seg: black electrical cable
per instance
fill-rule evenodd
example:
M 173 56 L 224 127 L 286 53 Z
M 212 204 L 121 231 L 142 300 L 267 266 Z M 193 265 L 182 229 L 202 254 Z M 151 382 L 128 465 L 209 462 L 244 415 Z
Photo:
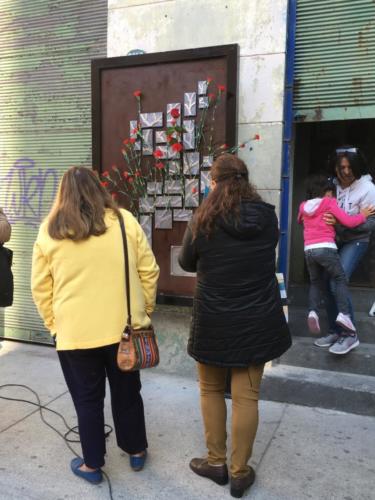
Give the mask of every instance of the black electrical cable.
M 38 407 L 42 422 L 46 425 L 61 437 L 70 451 L 77 457 L 79 456 L 69 443 L 78 443 L 81 441 L 67 438 L 71 433 L 79 435 L 78 426 L 70 427 L 67 423 L 63 415 L 56 411 L 41 404 L 41 401 L 38 393 L 26 385 L 20 384 L 5 384 L 0 386 L 0 390 L 11 387 L 14 388 L 16 387 L 25 389 L 32 393 L 36 397 L 37 402 L 27 400 L 23 399 L 0 396 L 0 399 L 11 401 L 26 403 Z M 61 419 L 68 430 L 65 434 L 63 434 L 44 419 L 43 410 L 47 411 L 56 415 Z M 109 477 L 103 470 L 102 472 L 107 481 L 110 500 L 113 500 L 112 485 Z M 110 425 L 106 424 L 104 425 L 108 430 L 105 434 L 106 439 L 110 435 L 113 429 Z

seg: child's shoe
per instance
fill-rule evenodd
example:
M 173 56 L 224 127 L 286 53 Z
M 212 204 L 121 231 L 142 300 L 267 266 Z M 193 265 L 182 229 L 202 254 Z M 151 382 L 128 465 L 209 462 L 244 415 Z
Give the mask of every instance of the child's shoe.
M 336 323 L 340 326 L 347 331 L 352 332 L 356 332 L 356 329 L 349 315 L 344 314 L 340 312 L 337 317 L 336 319 Z
M 309 331 L 314 334 L 318 334 L 320 333 L 320 329 L 319 318 L 316 312 L 314 311 L 310 311 L 307 319 Z

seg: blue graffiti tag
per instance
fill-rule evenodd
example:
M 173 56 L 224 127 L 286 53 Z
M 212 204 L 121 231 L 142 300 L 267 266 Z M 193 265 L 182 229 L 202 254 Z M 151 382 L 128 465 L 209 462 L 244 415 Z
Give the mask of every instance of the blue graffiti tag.
M 4 209 L 11 223 L 21 222 L 27 225 L 37 226 L 49 210 L 55 196 L 57 190 L 59 178 L 57 171 L 53 168 L 41 169 L 43 168 L 35 168 L 35 164 L 34 160 L 27 158 L 21 158 L 16 160 L 13 166 L 2 180 L 1 184 L 5 189 L 5 200 Z

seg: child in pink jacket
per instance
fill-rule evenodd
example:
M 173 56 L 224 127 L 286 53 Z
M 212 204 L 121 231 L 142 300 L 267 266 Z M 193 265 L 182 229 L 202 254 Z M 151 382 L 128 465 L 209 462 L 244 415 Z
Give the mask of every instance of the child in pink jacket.
M 325 275 L 335 282 L 335 297 L 339 313 L 335 322 L 349 332 L 355 332 L 355 327 L 350 317 L 348 304 L 349 292 L 344 271 L 341 264 L 335 241 L 335 231 L 334 226 L 326 224 L 323 218 L 326 213 L 332 214 L 340 224 L 350 228 L 363 224 L 374 211 L 372 207 L 362 209 L 360 214 L 351 216 L 344 211 L 340 209 L 334 196 L 334 188 L 325 175 L 315 174 L 308 179 L 308 187 L 309 199 L 301 203 L 298 216 L 298 222 L 304 225 L 304 246 L 306 263 L 310 277 L 308 324 L 311 333 L 319 333 L 320 329 L 318 311 L 321 297 L 320 293 L 324 288 Z

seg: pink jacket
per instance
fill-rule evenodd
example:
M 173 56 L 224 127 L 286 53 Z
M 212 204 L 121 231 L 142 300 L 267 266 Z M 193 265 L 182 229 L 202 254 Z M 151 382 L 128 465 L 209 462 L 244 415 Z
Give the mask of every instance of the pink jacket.
M 329 213 L 333 215 L 340 224 L 352 228 L 362 224 L 366 221 L 366 217 L 361 214 L 350 216 L 343 210 L 339 208 L 336 198 L 328 197 L 317 198 L 302 202 L 299 209 L 298 222 L 304 224 L 304 242 L 305 246 L 320 243 L 335 243 L 335 231 L 334 226 L 326 224 L 323 219 L 324 213 Z

